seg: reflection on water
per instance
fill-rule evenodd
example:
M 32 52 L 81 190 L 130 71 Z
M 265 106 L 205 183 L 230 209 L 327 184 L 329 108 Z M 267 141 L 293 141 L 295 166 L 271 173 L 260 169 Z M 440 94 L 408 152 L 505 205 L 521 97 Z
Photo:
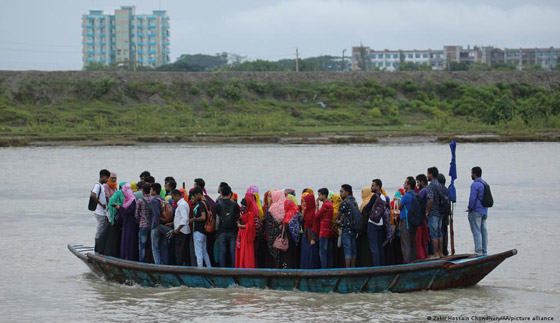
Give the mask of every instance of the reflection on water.
M 488 222 L 490 253 L 517 248 L 519 255 L 508 259 L 476 286 L 469 288 L 401 294 L 315 294 L 296 291 L 279 291 L 237 288 L 224 289 L 148 288 L 121 285 L 105 281 L 88 272 L 88 268 L 66 250 L 66 243 L 92 244 L 96 222 L 86 208 L 88 194 L 100 168 L 116 169 L 120 180 L 135 180 L 142 170 L 149 169 L 159 181 L 169 174 L 189 186 L 195 177 L 204 177 L 213 196 L 220 181 L 230 182 L 236 192 L 242 192 L 253 183 L 263 189 L 292 187 L 299 193 L 304 187 L 337 189 L 341 183 L 350 183 L 356 190 L 371 183 L 371 178 L 381 178 L 389 194 L 395 191 L 407 176 L 425 172 L 427 167 L 435 165 L 445 172 L 449 164 L 449 149 L 446 145 L 254 146 L 203 146 L 173 145 L 134 147 L 61 148 L 30 148 L 0 149 L 0 166 L 3 170 L 3 183 L 0 187 L 0 258 L 0 311 L 3 321 L 38 321 L 46 322 L 77 321 L 226 321 L 246 323 L 256 321 L 425 321 L 428 315 L 555 315 L 559 319 L 560 279 L 556 269 L 560 267 L 556 243 L 560 220 L 556 211 L 560 193 L 560 170 L 556 165 L 560 155 L 560 145 L 556 143 L 525 143 L 521 144 L 460 144 L 457 149 L 458 174 L 457 188 L 459 200 L 455 218 L 455 236 L 457 253 L 472 252 L 472 237 L 464 211 L 470 183 L 470 167 L 480 164 L 484 176 L 491 184 L 496 204 L 490 211 Z

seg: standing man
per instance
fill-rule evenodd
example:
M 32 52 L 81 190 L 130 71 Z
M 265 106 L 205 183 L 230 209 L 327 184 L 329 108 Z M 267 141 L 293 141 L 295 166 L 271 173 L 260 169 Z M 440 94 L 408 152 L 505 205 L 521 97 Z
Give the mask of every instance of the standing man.
M 468 208 L 468 216 L 475 247 L 475 253 L 485 255 L 487 255 L 487 247 L 488 237 L 486 223 L 488 208 L 483 206 L 482 203 L 484 194 L 485 184 L 481 177 L 482 175 L 482 169 L 477 166 L 472 168 L 471 175 L 473 182 L 470 189 L 470 194 Z
M 345 264 L 346 268 L 356 267 L 356 258 L 357 254 L 356 237 L 357 233 L 352 228 L 351 224 L 354 210 L 358 208 L 357 202 L 353 196 L 352 186 L 348 184 L 342 184 L 340 191 L 340 195 L 343 200 L 340 206 L 336 221 L 341 223 L 342 233 L 341 238 L 343 246 L 345 258 Z
M 181 192 L 178 190 L 174 190 L 170 193 L 173 200 L 177 205 L 173 223 L 174 230 L 173 230 L 175 246 L 175 254 L 176 264 L 179 266 L 186 266 L 190 264 L 186 260 L 191 258 L 186 256 L 191 252 L 189 246 L 191 230 L 188 224 L 189 220 L 189 215 L 190 209 L 187 202 L 182 196 Z
M 323 269 L 332 268 L 333 264 L 332 239 L 332 222 L 334 209 L 332 203 L 329 201 L 328 196 L 329 192 L 327 188 L 322 188 L 318 190 L 318 200 L 322 202 L 322 206 L 318 210 L 313 220 L 319 224 L 319 252 L 321 267 Z M 319 204 L 317 203 L 317 209 Z
M 137 200 L 137 204 L 135 212 L 135 217 L 139 224 L 138 243 L 139 241 L 139 262 L 146 262 L 146 252 L 148 248 L 151 243 L 151 224 L 153 215 L 151 209 L 151 203 L 150 205 L 151 197 L 150 193 L 151 191 L 150 186 L 146 185 L 142 185 L 142 195 Z
M 442 250 L 443 256 L 448 256 L 449 254 L 448 246 L 449 242 L 449 237 L 448 230 L 450 219 L 450 214 L 442 214 Z M 446 181 L 446 179 L 444 175 L 440 173 L 437 178 L 437 179 L 440 183 L 442 186 L 444 191 L 447 192 Z
M 240 208 L 238 204 L 231 200 L 232 191 L 228 184 L 224 186 L 220 185 L 220 197 L 216 202 L 216 215 L 219 219 L 218 232 L 219 258 L 219 267 L 235 267 L 235 257 L 236 243 L 238 231 L 238 222 L 240 218 Z M 227 257 L 229 253 L 229 258 Z
M 206 238 L 207 244 L 206 249 L 209 255 L 212 266 L 216 266 L 216 262 L 214 258 L 214 246 L 216 242 L 216 231 L 210 233 L 206 233 Z M 215 202 L 207 193 L 205 186 L 205 181 L 201 178 L 196 178 L 194 181 L 194 187 L 199 187 L 202 189 L 206 203 L 209 205 L 209 211 L 215 210 Z
M 375 222 L 368 216 L 367 232 L 369 241 L 369 247 L 372 254 L 373 264 L 375 266 L 384 266 L 384 257 L 385 259 L 383 244 L 383 226 L 386 227 L 388 239 L 390 242 L 392 235 L 390 221 L 387 210 L 390 206 L 390 201 L 386 196 L 382 194 L 382 182 L 379 178 L 372 181 L 371 190 L 374 193 L 370 200 L 372 207 L 372 212 L 376 211 L 376 204 L 381 203 L 383 205 L 382 214 L 378 222 Z M 384 199 L 378 202 L 377 199 Z
M 96 252 L 101 252 L 103 248 L 100 243 L 99 239 L 101 235 L 104 230 L 108 229 L 108 219 L 106 213 L 107 203 L 107 199 L 103 184 L 105 184 L 110 176 L 110 172 L 106 169 L 102 169 L 99 173 L 99 180 L 94 186 L 91 192 L 91 197 L 96 203 L 96 208 L 94 212 L 97 221 L 97 225 L 95 237 L 95 248 L 94 248 Z
M 432 238 L 433 254 L 433 258 L 439 258 L 443 257 L 442 248 L 442 219 L 439 207 L 443 187 L 437 179 L 439 172 L 436 167 L 430 167 L 427 171 L 427 178 L 430 183 L 428 186 L 427 194 L 428 200 L 426 207 L 426 217 L 428 220 L 428 227 L 431 240 Z
M 408 223 L 408 214 L 412 209 L 413 201 L 416 195 L 414 188 L 416 185 L 416 180 L 411 175 L 405 179 L 404 186 L 405 193 L 399 202 L 400 218 L 399 230 L 400 230 L 401 247 L 403 258 L 405 263 L 410 263 L 416 259 L 416 252 L 415 245 L 416 229 L 417 228 Z
M 202 188 L 197 186 L 191 191 L 197 203 L 193 212 L 195 216 L 188 221 L 194 222 L 194 231 L 193 235 L 196 258 L 198 267 L 203 267 L 203 261 L 209 269 L 211 267 L 210 258 L 207 251 L 207 239 L 206 232 L 204 227 L 210 206 L 206 200 Z
M 151 198 L 150 205 L 152 212 L 151 240 L 152 244 L 152 251 L 155 264 L 162 264 L 167 265 L 169 264 L 168 249 L 168 240 L 166 236 L 160 232 L 159 228 L 158 228 L 161 222 L 162 212 L 162 207 L 161 186 L 159 183 L 155 183 L 150 186 L 150 192 Z

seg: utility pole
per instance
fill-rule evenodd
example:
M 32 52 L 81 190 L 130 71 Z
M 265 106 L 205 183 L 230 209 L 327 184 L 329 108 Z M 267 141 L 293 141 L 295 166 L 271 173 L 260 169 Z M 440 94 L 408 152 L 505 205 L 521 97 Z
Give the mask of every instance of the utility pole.
M 342 61 L 341 68 L 341 72 L 344 72 L 345 68 L 344 60 L 345 54 L 346 49 L 343 49 L 342 54 Z
M 296 46 L 296 72 L 299 72 L 299 58 L 298 49 Z

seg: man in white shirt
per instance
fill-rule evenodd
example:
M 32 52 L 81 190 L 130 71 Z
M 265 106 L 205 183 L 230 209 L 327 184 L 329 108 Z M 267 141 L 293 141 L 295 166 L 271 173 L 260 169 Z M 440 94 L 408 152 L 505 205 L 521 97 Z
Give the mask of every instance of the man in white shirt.
M 97 203 L 96 208 L 94 212 L 97 222 L 97 227 L 95 237 L 95 251 L 98 252 L 102 251 L 102 245 L 105 243 L 99 240 L 102 234 L 102 232 L 108 228 L 108 219 L 106 215 L 107 201 L 105 190 L 103 184 L 107 183 L 110 173 L 107 169 L 102 169 L 99 174 L 100 174 L 99 180 L 94 186 L 91 192 L 91 198 Z
M 191 231 L 189 225 L 188 226 L 190 209 L 188 203 L 182 196 L 181 192 L 178 190 L 172 190 L 171 195 L 172 199 L 177 205 L 175 212 L 173 224 L 174 230 L 173 230 L 175 245 L 175 250 L 176 264 L 180 266 L 184 266 L 188 265 L 187 260 L 191 257 L 186 257 L 190 252 L 190 248 L 189 243 L 191 239 Z

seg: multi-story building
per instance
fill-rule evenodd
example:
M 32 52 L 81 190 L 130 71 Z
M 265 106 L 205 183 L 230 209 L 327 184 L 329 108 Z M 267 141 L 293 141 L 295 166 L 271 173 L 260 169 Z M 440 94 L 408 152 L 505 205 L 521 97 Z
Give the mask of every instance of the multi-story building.
M 442 50 L 415 50 L 417 49 L 409 50 L 373 50 L 368 47 L 364 47 L 367 56 L 368 68 L 373 70 L 377 69 L 382 70 L 393 71 L 398 70 L 401 63 L 407 63 L 409 62 L 420 65 L 425 64 L 429 65 L 435 70 L 442 70 L 444 63 L 444 54 Z M 360 52 L 361 47 L 352 47 L 352 70 L 360 70 L 359 63 L 358 63 L 362 56 Z
M 520 70 L 526 67 L 537 65 L 541 66 L 544 70 L 549 70 L 557 66 L 559 62 L 560 52 L 560 48 L 536 48 L 502 49 L 489 46 L 478 47 L 478 46 L 464 48 L 461 46 L 454 45 L 452 46 L 444 46 L 444 50 L 373 50 L 368 47 L 363 47 L 368 54 L 367 60 L 371 69 L 378 69 L 390 71 L 398 70 L 399 65 L 403 62 L 411 62 L 417 64 L 427 64 L 431 66 L 433 70 L 440 70 L 447 69 L 452 62 L 464 62 L 485 64 L 491 66 L 498 64 L 508 64 L 515 65 Z M 357 62 L 361 57 L 360 51 L 362 47 L 352 47 L 352 70 L 361 70 Z
M 124 6 L 114 11 L 115 15 L 106 15 L 100 10 L 92 10 L 82 17 L 83 39 L 83 61 L 84 67 L 91 62 L 100 62 L 107 65 L 118 63 L 132 63 L 136 66 L 146 66 L 155 67 L 169 63 L 170 45 L 169 18 L 166 11 L 158 10 L 151 14 L 135 15 L 135 6 Z

